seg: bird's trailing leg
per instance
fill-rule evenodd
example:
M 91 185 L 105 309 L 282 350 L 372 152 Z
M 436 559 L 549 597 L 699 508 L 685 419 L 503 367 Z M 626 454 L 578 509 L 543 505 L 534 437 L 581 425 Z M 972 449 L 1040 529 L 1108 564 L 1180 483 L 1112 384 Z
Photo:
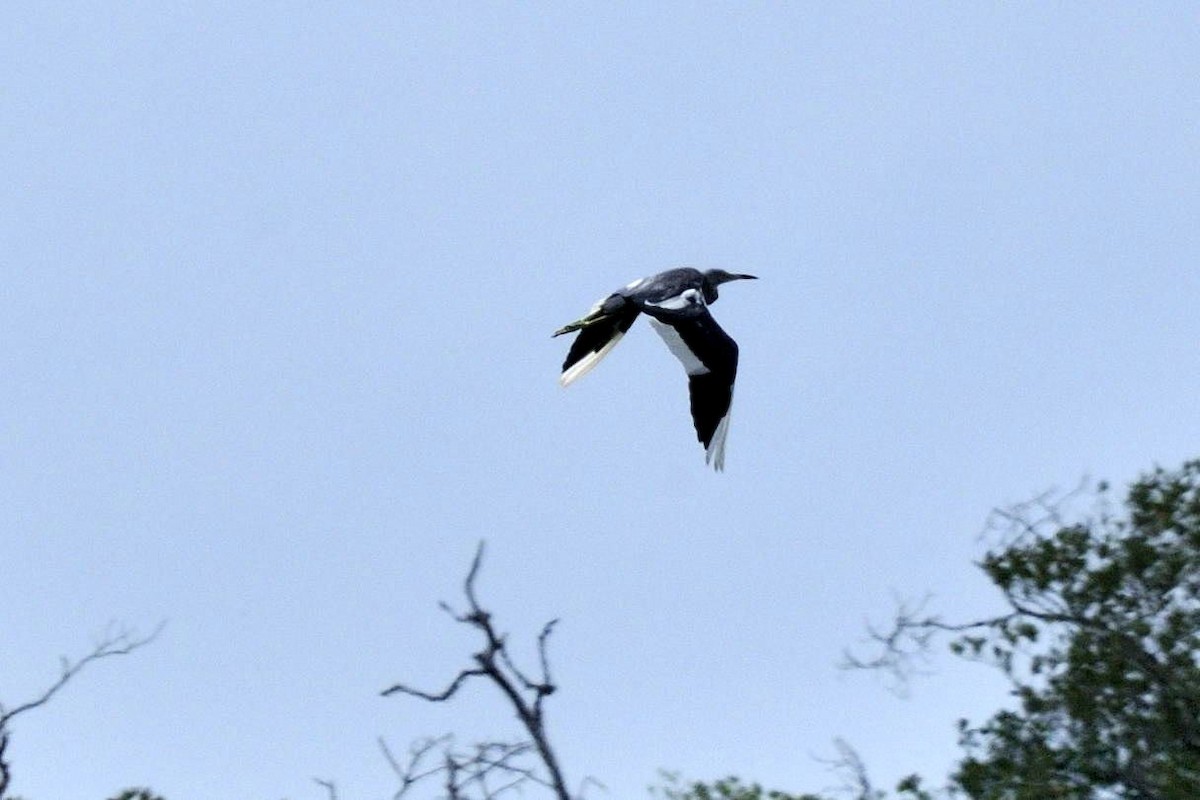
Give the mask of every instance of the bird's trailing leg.
M 561 328 L 554 336 L 579 331 L 563 364 L 563 372 L 560 378 L 560 384 L 565 387 L 587 373 L 612 349 L 628 330 L 640 312 L 636 306 L 630 303 L 621 294 L 613 294 L 593 307 L 584 317 Z
M 586 328 L 603 321 L 610 316 L 599 309 L 595 309 L 586 316 L 564 326 L 559 329 L 552 334 L 552 338 Z
M 560 328 L 553 334 L 552 338 L 561 335 L 588 328 L 611 320 L 614 316 L 625 315 L 629 310 L 629 304 L 625 297 L 615 292 L 606 298 L 596 302 L 585 316 Z

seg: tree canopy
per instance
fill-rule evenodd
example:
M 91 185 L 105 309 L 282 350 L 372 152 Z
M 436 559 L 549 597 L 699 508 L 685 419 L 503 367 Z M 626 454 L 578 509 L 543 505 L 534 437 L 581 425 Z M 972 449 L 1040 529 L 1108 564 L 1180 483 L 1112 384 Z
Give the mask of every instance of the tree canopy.
M 903 678 L 910 659 L 928 649 L 939 634 L 953 634 L 948 646 L 953 654 L 998 668 L 1011 681 L 1014 703 L 978 725 L 962 719 L 957 725 L 964 754 L 938 795 L 987 800 L 1191 800 L 1200 797 L 1200 459 L 1174 470 L 1156 469 L 1131 484 L 1120 510 L 1114 512 L 1107 485 L 1101 484 L 1090 512 L 1068 519 L 1065 498 L 1044 497 L 997 513 L 996 539 L 978 564 L 1000 593 L 1006 608 L 994 617 L 959 623 L 901 608 L 890 631 L 874 634 L 881 651 L 872 659 L 850 658 L 850 666 L 890 670 Z M 812 795 L 791 795 L 728 779 L 667 789 L 667 800 L 812 800 Z M 896 798 L 929 798 L 935 796 L 913 775 L 896 786 Z M 887 795 L 864 780 L 846 792 L 857 800 L 879 800 Z
M 956 653 L 989 660 L 1011 678 L 1018 703 L 978 726 L 961 725 L 966 755 L 952 780 L 970 798 L 1036 798 L 1173 800 L 1200 796 L 1200 459 L 1173 471 L 1157 469 L 1130 486 L 1123 514 L 1109 514 L 1102 487 L 1098 510 L 1085 520 L 1064 524 L 1052 516 L 1034 520 L 1021 513 L 1011 514 L 1011 536 L 982 559 L 981 568 L 1003 594 L 1010 610 L 951 643 Z

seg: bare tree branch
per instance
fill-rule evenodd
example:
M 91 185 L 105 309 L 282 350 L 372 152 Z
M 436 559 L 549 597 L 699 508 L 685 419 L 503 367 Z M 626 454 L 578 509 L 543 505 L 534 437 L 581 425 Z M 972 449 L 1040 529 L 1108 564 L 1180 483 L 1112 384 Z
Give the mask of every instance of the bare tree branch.
M 129 654 L 155 640 L 166 625 L 163 621 L 148 636 L 140 638 L 134 635 L 133 631 L 124 629 L 114 632 L 111 625 L 96 643 L 92 651 L 78 661 L 73 662 L 64 656 L 60 660 L 61 673 L 58 679 L 36 698 L 9 710 L 0 705 L 0 729 L 6 727 L 12 719 L 21 714 L 46 704 L 56 694 L 76 675 L 94 661 L 109 657 Z
M 1027 500 L 1004 507 L 993 508 L 989 515 L 980 538 L 998 540 L 1004 546 L 1016 545 L 1038 537 L 1048 527 L 1062 527 L 1065 523 L 1065 511 L 1073 502 L 1086 494 L 1091 484 L 1091 479 L 1084 475 L 1073 488 L 1066 490 L 1051 487 Z
M 848 669 L 881 670 L 891 675 L 894 681 L 893 691 L 903 693 L 912 677 L 922 672 L 918 665 L 926 662 L 931 641 L 936 632 L 931 627 L 940 624 L 936 617 L 922 615 L 931 596 L 927 595 L 915 603 L 901 599 L 896 600 L 897 608 L 891 629 L 884 631 L 867 622 L 867 639 L 878 648 L 878 654 L 870 658 L 863 658 L 848 650 L 843 651 L 839 668 Z
M 924 613 L 931 597 L 928 593 L 917 602 L 896 598 L 896 609 L 889 628 L 883 630 L 867 623 L 867 639 L 878 652 L 872 657 L 862 657 L 846 650 L 839 665 L 842 669 L 882 670 L 894 680 L 893 691 L 904 694 L 913 676 L 926 672 L 921 667 L 928 662 L 932 642 L 940 633 L 965 633 L 975 630 L 999 631 L 1028 617 L 1047 622 L 1086 624 L 1084 620 L 1071 618 L 1065 608 L 1051 607 L 1047 598 L 1029 598 L 1016 595 L 1012 589 L 1001 587 L 1006 600 L 1012 610 L 1004 614 L 963 623 L 948 623 L 938 616 Z M 1046 531 L 1067 526 L 1065 510 L 1090 487 L 1090 480 L 1085 477 L 1070 490 L 1048 489 L 1026 501 L 990 511 L 981 538 L 989 539 L 993 547 L 1007 548 L 1029 543 L 1044 537 Z M 973 658 L 971 653 L 963 652 L 964 657 Z
M 56 695 L 76 676 L 93 662 L 110 657 L 130 654 L 154 641 L 165 627 L 165 621 L 160 623 L 148 636 L 138 637 L 132 629 L 118 628 L 110 624 L 96 641 L 91 651 L 80 659 L 73 661 L 64 656 L 60 660 L 60 673 L 58 678 L 39 695 L 10 709 L 0 702 L 0 800 L 4 798 L 11 781 L 11 767 L 6 757 L 6 753 L 11 734 L 11 723 L 16 717 L 45 705 Z
M 832 740 L 838 755 L 831 758 L 815 757 L 817 761 L 826 765 L 842 781 L 839 785 L 826 789 L 826 791 L 855 800 L 882 800 L 884 793 L 875 789 L 870 779 L 868 771 L 860 755 L 855 748 L 845 740 L 839 737 Z
M 11 779 L 11 771 L 6 756 L 6 752 L 9 741 L 9 736 L 8 732 L 4 730 L 0 730 L 0 800 L 4 798 Z
M 325 780 L 317 778 L 313 778 L 314 782 L 326 789 L 328 793 L 329 800 L 338 800 L 338 795 L 336 785 L 333 781 Z
M 431 702 L 443 702 L 452 698 L 469 678 L 479 676 L 486 676 L 487 672 L 483 669 L 463 669 L 442 692 L 430 693 L 401 684 L 397 684 L 383 691 L 382 695 L 386 696 L 396 693 L 407 694 Z
M 440 747 L 445 748 L 450 746 L 453 737 L 445 736 L 421 740 L 411 745 L 407 762 L 402 764 L 391 751 L 385 740 L 381 737 L 377 740 L 383 755 L 401 782 L 400 789 L 395 793 L 394 798 L 400 798 L 405 794 L 410 786 L 426 778 L 439 773 L 444 769 L 444 765 L 429 767 L 425 765 L 426 758 Z
M 517 743 L 489 742 L 475 745 L 470 751 L 455 750 L 448 738 L 425 740 L 412 747 L 407 764 L 401 764 L 381 741 L 381 746 L 390 765 L 401 781 L 401 787 L 394 797 L 399 798 L 416 782 L 436 774 L 443 774 L 447 798 L 467 798 L 469 792 L 490 800 L 529 783 L 546 787 L 560 800 L 571 800 L 562 771 L 546 731 L 543 701 L 557 690 L 549 674 L 548 641 L 557 620 L 548 621 L 537 638 L 537 650 L 540 674 L 534 678 L 518 667 L 508 651 L 506 637 L 495 629 L 491 614 L 480 603 L 475 586 L 485 549 L 482 541 L 476 551 L 464 583 L 467 610 L 460 613 L 444 602 L 439 605 L 457 622 L 470 626 L 482 634 L 483 646 L 472 657 L 473 664 L 460 670 L 441 691 L 431 692 L 398 683 L 383 691 L 382 695 L 404 694 L 432 702 L 447 702 L 472 678 L 484 678 L 499 690 L 514 711 L 530 741 Z M 442 750 L 442 763 L 436 767 L 425 767 L 425 759 L 439 746 Z M 537 767 L 525 766 L 520 759 L 531 754 L 536 755 Z
M 845 774 L 848 788 L 858 800 L 874 800 L 878 795 L 871 782 L 865 765 L 857 751 L 845 740 L 839 738 L 834 741 L 839 753 L 839 767 Z
M 404 797 L 413 786 L 428 778 L 439 775 L 443 776 L 443 786 L 449 798 L 467 798 L 471 790 L 476 790 L 480 798 L 497 798 L 530 782 L 553 790 L 553 785 L 533 767 L 526 765 L 521 759 L 536 750 L 531 742 L 483 742 L 461 749 L 454 747 L 452 736 L 447 736 L 421 740 L 411 746 L 407 759 L 403 762 L 392 752 L 384 740 L 380 739 L 379 744 L 385 758 L 400 781 L 400 786 L 393 796 L 394 800 Z M 440 757 L 440 763 L 432 764 L 427 761 L 436 754 Z

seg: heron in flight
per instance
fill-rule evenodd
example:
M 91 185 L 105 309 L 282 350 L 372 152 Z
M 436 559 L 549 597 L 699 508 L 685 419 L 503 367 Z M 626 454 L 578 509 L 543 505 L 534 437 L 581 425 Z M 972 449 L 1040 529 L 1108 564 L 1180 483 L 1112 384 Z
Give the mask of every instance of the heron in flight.
M 560 328 L 552 335 L 557 336 L 578 331 L 565 360 L 559 382 L 565 388 L 594 368 L 616 345 L 641 313 L 645 313 L 672 353 L 681 361 L 688 376 L 691 412 L 698 439 L 706 450 L 706 461 L 719 471 L 724 469 L 725 447 L 738 359 L 738 345 L 711 317 L 708 306 L 718 299 L 718 285 L 734 280 L 753 279 L 757 276 L 730 273 L 720 269 L 701 270 L 679 268 L 636 280 L 597 302 L 585 316 Z

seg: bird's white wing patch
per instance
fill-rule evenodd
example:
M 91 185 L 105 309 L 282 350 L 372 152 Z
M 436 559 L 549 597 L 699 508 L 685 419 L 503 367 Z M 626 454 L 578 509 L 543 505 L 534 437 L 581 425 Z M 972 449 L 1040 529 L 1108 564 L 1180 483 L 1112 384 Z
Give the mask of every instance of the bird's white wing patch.
M 706 374 L 710 371 L 695 355 L 672 326 L 651 318 L 650 321 L 653 327 L 657 331 L 673 354 L 680 360 L 689 376 Z
M 704 301 L 699 291 L 694 288 L 689 288 L 677 295 L 658 302 L 646 301 L 646 305 L 648 305 L 670 311 L 678 311 L 690 306 L 703 305 Z
M 723 471 L 724 466 L 726 442 L 732 409 L 732 396 L 730 406 L 720 421 L 715 431 L 709 446 L 706 451 L 706 464 L 710 462 L 716 471 Z
M 624 290 L 631 291 L 635 289 L 641 285 L 646 282 L 647 278 L 639 278 L 631 282 L 624 287 Z
M 566 387 L 589 372 L 613 349 L 623 336 L 624 332 L 618 330 L 608 342 L 599 350 L 586 355 L 561 374 L 559 380 L 560 386 Z

